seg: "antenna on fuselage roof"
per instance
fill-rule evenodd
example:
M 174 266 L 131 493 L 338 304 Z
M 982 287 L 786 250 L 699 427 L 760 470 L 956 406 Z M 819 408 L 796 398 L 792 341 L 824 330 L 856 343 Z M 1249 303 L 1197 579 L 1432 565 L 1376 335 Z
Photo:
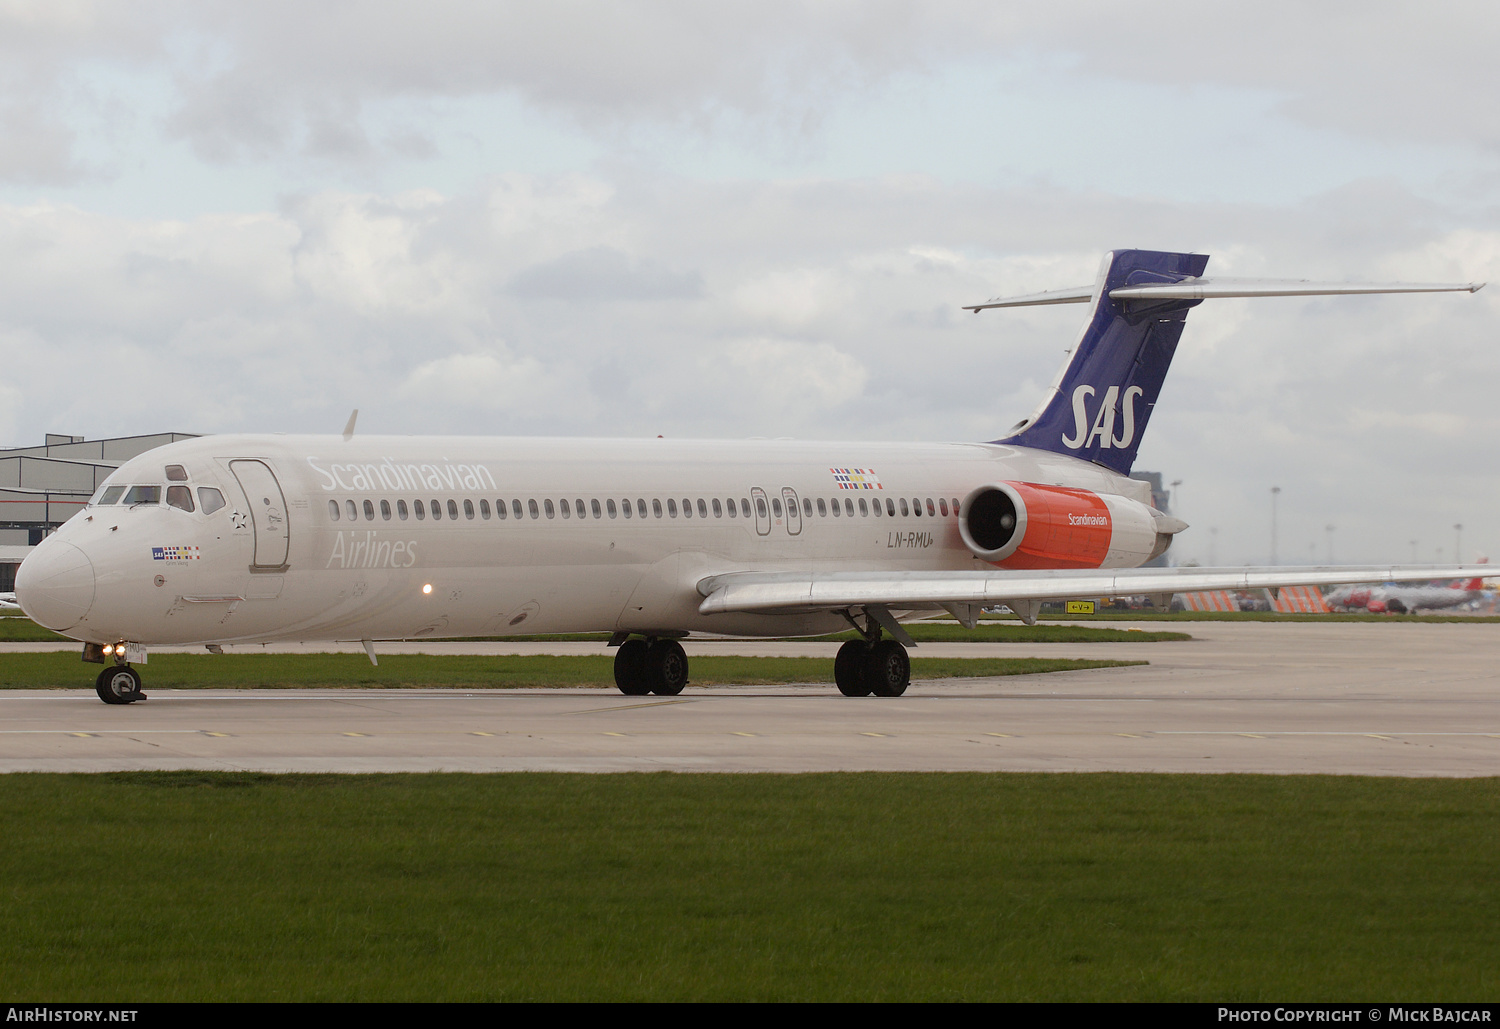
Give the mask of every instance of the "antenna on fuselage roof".
M 346 442 L 351 440 L 355 430 L 355 425 L 359 411 L 356 407 L 351 413 L 342 434 L 343 438 Z

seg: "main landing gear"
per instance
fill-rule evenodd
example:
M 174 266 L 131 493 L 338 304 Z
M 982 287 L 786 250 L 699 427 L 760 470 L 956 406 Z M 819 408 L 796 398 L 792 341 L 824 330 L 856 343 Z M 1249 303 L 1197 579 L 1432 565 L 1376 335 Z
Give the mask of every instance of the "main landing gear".
M 620 644 L 615 658 L 614 673 L 618 689 L 626 695 L 637 696 L 652 694 L 674 696 L 681 693 L 688 681 L 688 659 L 681 645 L 674 639 L 630 639 Z
M 142 690 L 142 680 L 138 673 L 128 665 L 114 665 L 104 669 L 96 679 L 96 691 L 100 699 L 107 704 L 118 705 L 128 704 L 147 699 Z
M 852 697 L 869 696 L 895 697 L 903 695 L 910 682 L 910 661 L 905 647 L 894 639 L 880 639 L 873 641 L 864 639 L 849 641 L 842 645 L 836 656 L 834 669 L 836 686 L 843 695 Z

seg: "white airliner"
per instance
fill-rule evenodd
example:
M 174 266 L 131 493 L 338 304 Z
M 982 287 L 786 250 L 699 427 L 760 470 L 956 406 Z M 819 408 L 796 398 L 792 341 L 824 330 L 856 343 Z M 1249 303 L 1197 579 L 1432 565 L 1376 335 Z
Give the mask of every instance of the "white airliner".
M 83 510 L 37 547 L 17 572 L 15 597 L 34 621 L 84 642 L 84 660 L 107 664 L 95 686 L 106 703 L 127 704 L 143 697 L 138 671 L 150 647 L 282 641 L 362 641 L 373 662 L 378 640 L 611 631 L 617 684 L 626 694 L 678 694 L 689 679 L 681 638 L 694 632 L 754 636 L 818 635 L 853 626 L 863 638 L 842 645 L 835 660 L 835 682 L 845 695 L 900 695 L 909 684 L 908 637 L 899 620 L 945 610 L 971 626 L 981 606 L 1007 605 L 1031 623 L 1044 600 L 1468 576 L 1494 569 L 1438 568 L 1141 569 L 1187 525 L 1152 508 L 1148 485 L 1127 477 L 1190 308 L 1209 297 L 1477 290 L 1480 285 L 1328 284 L 1204 278 L 1205 255 L 1120 250 L 1107 255 L 1092 286 L 975 305 L 971 308 L 1090 302 L 1090 322 L 1038 410 L 999 441 L 971 443 L 619 440 L 359 436 L 350 422 L 341 436 L 220 435 L 172 443 L 122 464 Z

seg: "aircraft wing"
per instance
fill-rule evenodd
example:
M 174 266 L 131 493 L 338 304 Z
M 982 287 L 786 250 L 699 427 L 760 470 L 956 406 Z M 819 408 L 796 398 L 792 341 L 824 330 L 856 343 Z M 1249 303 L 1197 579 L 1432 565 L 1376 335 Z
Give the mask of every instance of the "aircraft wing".
M 780 613 L 831 611 L 870 606 L 897 610 L 953 604 L 988 606 L 1013 603 L 1219 590 L 1247 590 L 1368 582 L 1396 582 L 1494 575 L 1493 565 L 1383 566 L 1317 566 L 1261 568 L 1176 568 L 873 572 L 809 574 L 798 572 L 735 572 L 707 577 L 698 583 L 702 614 L 737 612 Z

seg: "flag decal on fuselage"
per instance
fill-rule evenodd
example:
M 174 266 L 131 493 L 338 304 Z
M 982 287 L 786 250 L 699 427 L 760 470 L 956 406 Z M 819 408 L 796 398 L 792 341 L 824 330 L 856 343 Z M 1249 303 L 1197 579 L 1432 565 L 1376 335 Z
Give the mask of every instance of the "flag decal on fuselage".
M 836 488 L 843 490 L 879 490 L 884 488 L 873 469 L 861 468 L 831 468 L 830 471 L 834 478 Z

